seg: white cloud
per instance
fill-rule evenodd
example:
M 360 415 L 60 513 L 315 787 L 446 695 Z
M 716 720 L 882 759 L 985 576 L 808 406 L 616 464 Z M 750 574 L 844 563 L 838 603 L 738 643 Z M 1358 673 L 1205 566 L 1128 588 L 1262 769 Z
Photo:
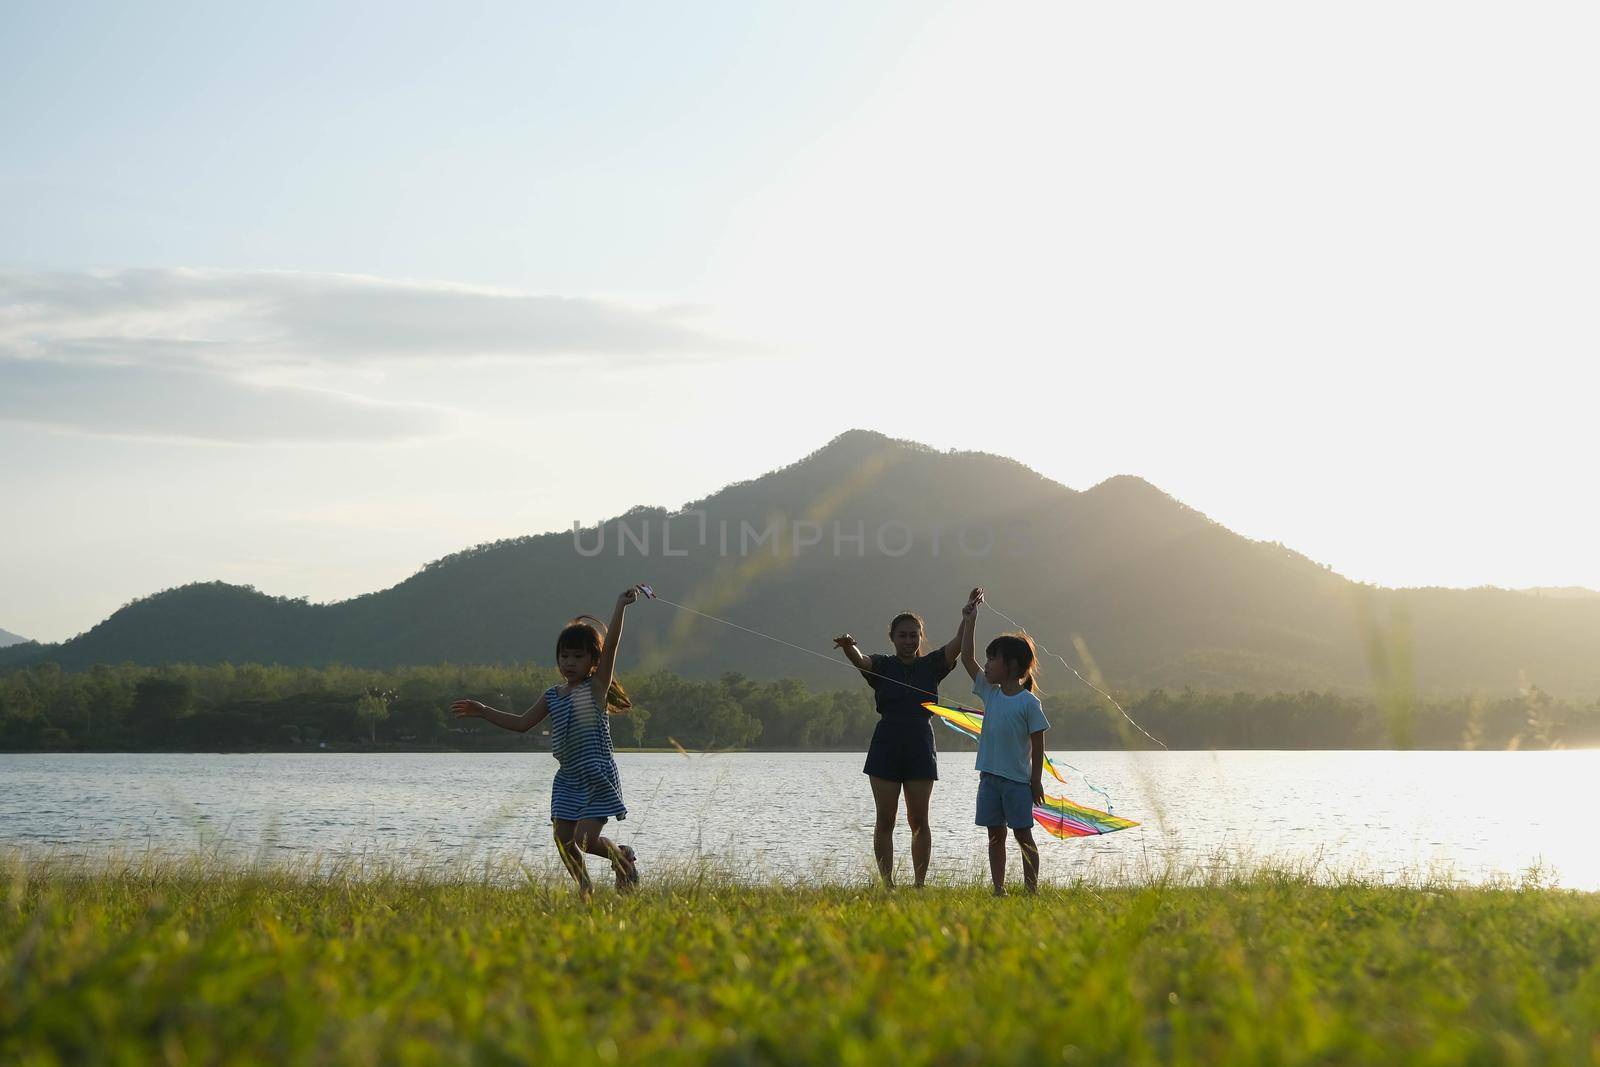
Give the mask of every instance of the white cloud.
M 177 441 L 202 441 L 228 443 L 365 442 L 395 441 L 437 435 L 449 425 L 447 412 L 426 405 L 382 403 L 323 390 L 253 384 L 203 370 L 126 365 L 78 364 L 38 360 L 0 360 L 0 420 L 80 433 Z
M 447 424 L 446 412 L 428 405 L 384 403 L 316 387 L 315 371 L 410 362 L 601 360 L 627 366 L 722 358 L 752 350 L 704 330 L 693 307 L 642 308 L 614 301 L 334 274 L 139 269 L 69 273 L 0 272 L 0 420 L 99 434 L 229 442 L 382 441 L 438 434 Z
M 534 294 L 498 289 L 390 280 L 367 276 L 286 272 L 140 269 L 103 272 L 30 274 L 0 272 L 0 352 L 18 358 L 90 358 L 138 362 L 171 359 L 248 364 L 267 359 L 330 361 L 483 357 L 534 359 L 578 356 L 620 359 L 695 359 L 748 353 L 752 346 L 722 338 L 698 324 L 696 310 L 679 305 L 649 309 L 606 299 Z

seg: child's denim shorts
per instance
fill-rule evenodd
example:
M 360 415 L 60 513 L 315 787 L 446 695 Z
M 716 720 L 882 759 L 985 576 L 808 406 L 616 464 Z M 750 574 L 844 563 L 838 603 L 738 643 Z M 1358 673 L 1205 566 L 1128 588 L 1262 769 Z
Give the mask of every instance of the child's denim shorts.
M 976 825 L 988 827 L 1006 826 L 1013 829 L 1027 829 L 1033 824 L 1033 799 L 1030 785 L 983 771 L 980 777 L 976 809 Z

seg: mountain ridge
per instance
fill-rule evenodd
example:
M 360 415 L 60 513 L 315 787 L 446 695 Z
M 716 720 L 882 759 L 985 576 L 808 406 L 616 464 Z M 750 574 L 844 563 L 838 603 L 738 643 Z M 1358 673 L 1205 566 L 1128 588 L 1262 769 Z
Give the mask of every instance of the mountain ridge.
M 578 612 L 605 616 L 617 589 L 650 580 L 665 597 L 734 624 L 727 627 L 659 604 L 629 612 L 629 669 L 669 668 L 694 677 L 739 670 L 754 677 L 793 675 L 815 684 L 854 684 L 845 664 L 800 654 L 780 641 L 828 655 L 833 634 L 849 630 L 874 649 L 890 615 L 909 606 L 927 618 L 930 642 L 947 640 L 967 588 L 983 583 L 998 608 L 1071 657 L 1077 640 L 1114 686 L 1361 690 L 1394 684 L 1386 664 L 1414 664 L 1414 683 L 1426 692 L 1513 692 L 1530 684 L 1570 695 L 1600 694 L 1592 650 L 1600 647 L 1600 599 L 1537 596 L 1501 590 L 1388 589 L 1357 583 L 1283 545 L 1244 538 L 1135 475 L 1116 475 L 1082 491 L 1066 487 L 1007 457 L 978 452 L 946 452 L 868 431 L 849 431 L 786 467 L 718 489 L 677 509 L 642 505 L 578 531 L 553 531 L 480 544 L 440 557 L 391 587 L 328 604 L 272 596 L 223 582 L 195 583 L 139 599 L 67 643 L 0 651 L 0 664 L 53 660 L 72 670 L 99 662 L 264 662 L 385 666 L 427 662 L 548 662 L 558 626 Z M 764 642 L 734 626 L 778 638 Z M 990 611 L 984 633 L 1001 621 Z

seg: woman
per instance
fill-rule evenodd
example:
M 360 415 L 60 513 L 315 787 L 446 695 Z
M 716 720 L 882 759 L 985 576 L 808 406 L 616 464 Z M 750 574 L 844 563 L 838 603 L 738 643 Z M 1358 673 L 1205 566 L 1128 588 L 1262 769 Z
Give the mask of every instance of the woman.
M 931 853 L 928 812 L 933 785 L 938 776 L 931 714 L 921 704 L 938 700 L 938 686 L 960 660 L 961 628 L 945 646 L 923 655 L 924 624 L 914 612 L 903 612 L 893 618 L 888 633 L 896 654 L 864 656 L 851 635 L 843 634 L 834 641 L 872 688 L 879 718 L 863 770 L 869 776 L 875 804 L 874 853 L 882 882 L 893 888 L 893 832 L 902 789 L 905 794 L 907 822 L 912 834 L 912 859 L 916 887 L 923 887 Z

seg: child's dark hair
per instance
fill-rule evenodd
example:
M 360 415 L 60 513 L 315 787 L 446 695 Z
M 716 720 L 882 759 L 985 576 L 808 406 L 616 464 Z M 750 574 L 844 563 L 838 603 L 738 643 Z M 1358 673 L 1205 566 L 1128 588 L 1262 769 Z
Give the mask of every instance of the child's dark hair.
M 597 664 L 604 648 L 605 626 L 592 616 L 582 615 L 571 620 L 559 634 L 556 646 L 557 658 L 563 650 L 587 652 Z M 620 683 L 613 677 L 606 699 L 607 711 L 625 712 L 633 706 L 631 700 Z
M 888 631 L 891 639 L 896 628 L 904 621 L 914 621 L 919 630 L 925 631 L 926 627 L 922 618 L 916 612 L 903 611 L 891 620 Z
M 996 636 L 984 650 L 987 657 L 998 657 L 1009 666 L 1015 666 L 1022 686 L 1029 691 L 1039 692 L 1038 681 L 1040 672 L 1034 640 L 1024 632 Z

